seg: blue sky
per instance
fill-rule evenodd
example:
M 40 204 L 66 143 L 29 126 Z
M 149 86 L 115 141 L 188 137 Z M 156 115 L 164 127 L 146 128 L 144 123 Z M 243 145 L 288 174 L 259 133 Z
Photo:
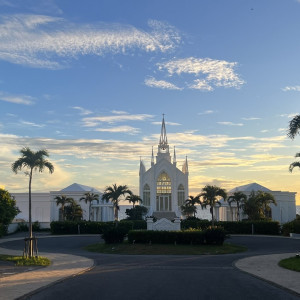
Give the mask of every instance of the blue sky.
M 149 168 L 152 145 L 157 149 L 161 120 L 164 112 L 170 147 L 176 146 L 178 167 L 188 155 L 190 175 L 190 194 L 197 194 L 205 184 L 216 184 L 227 189 L 252 182 L 256 182 L 274 190 L 300 191 L 299 170 L 289 173 L 288 168 L 300 146 L 300 136 L 293 141 L 285 137 L 289 119 L 299 113 L 300 89 L 300 40 L 298 36 L 300 24 L 300 1 L 293 0 L 245 1 L 170 1 L 102 1 L 0 0 L 0 184 L 12 192 L 27 191 L 27 179 L 23 174 L 15 175 L 10 170 L 11 163 L 19 157 L 19 150 L 26 145 L 35 150 L 48 148 L 56 173 L 35 175 L 33 189 L 37 191 L 58 190 L 74 182 L 93 186 L 102 190 L 113 183 L 126 184 L 137 194 L 139 161 L 141 157 Z

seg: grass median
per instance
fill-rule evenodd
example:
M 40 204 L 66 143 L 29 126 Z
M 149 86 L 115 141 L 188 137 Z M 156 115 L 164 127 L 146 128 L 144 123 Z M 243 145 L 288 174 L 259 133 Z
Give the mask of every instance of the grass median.
M 0 255 L 0 260 L 5 261 L 13 262 L 16 266 L 47 266 L 51 264 L 51 262 L 48 258 L 44 257 L 40 257 L 25 258 L 22 256 L 1 255 Z
M 279 262 L 279 266 L 290 270 L 300 272 L 300 257 L 298 256 L 294 256 L 296 257 L 292 257 L 285 259 L 284 259 Z
M 223 245 L 185 245 L 163 244 L 130 244 L 126 242 L 119 244 L 106 244 L 102 243 L 92 244 L 83 248 L 88 251 L 109 254 L 139 255 L 211 255 L 226 254 L 242 252 L 247 251 L 246 247 L 241 246 L 228 243 L 224 243 Z

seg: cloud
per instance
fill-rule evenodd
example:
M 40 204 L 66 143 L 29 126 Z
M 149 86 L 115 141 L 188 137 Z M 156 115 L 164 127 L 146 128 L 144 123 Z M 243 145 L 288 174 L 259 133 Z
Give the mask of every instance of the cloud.
M 118 127 L 103 128 L 99 128 L 95 129 L 95 131 L 102 132 L 119 133 L 137 134 L 140 132 L 140 129 L 129 126 L 116 126 Z
M 173 126 L 178 126 L 182 125 L 182 124 L 174 122 L 165 122 L 166 125 Z M 152 122 L 153 125 L 162 125 L 162 122 Z
M 145 80 L 144 82 L 146 86 L 158 88 L 174 90 L 182 90 L 182 88 L 180 88 L 173 84 L 164 80 L 156 80 L 155 78 L 151 77 L 150 77 L 146 79 Z
M 243 123 L 239 123 L 227 122 L 217 122 L 218 124 L 228 126 L 244 126 L 244 124 Z
M 75 106 L 76 107 L 71 107 L 74 109 L 80 111 L 80 115 L 88 115 L 92 113 L 92 112 L 88 110 L 81 107 Z
M 105 116 L 91 117 L 83 118 L 84 126 L 88 127 L 92 127 L 96 126 L 100 123 L 110 123 L 110 124 L 127 121 L 144 121 L 148 119 L 150 119 L 154 117 L 153 115 L 143 114 L 129 115 L 131 114 L 118 114 L 120 115 Z
M 32 122 L 26 121 L 20 121 L 21 124 L 27 126 L 42 128 L 46 126 L 43 124 L 37 124 Z
M 287 86 L 283 88 L 282 87 L 282 91 L 295 91 L 300 92 L 300 86 L 299 85 L 297 86 Z
M 241 119 L 248 121 L 256 120 L 260 120 L 262 118 L 256 117 L 247 117 L 249 118 L 245 117 Z
M 0 91 L 0 101 L 3 101 L 12 103 L 16 104 L 31 105 L 34 103 L 34 98 L 30 96 L 22 95 L 13 95 L 5 93 Z
M 201 58 L 190 57 L 186 58 L 178 59 L 171 60 L 167 62 L 157 64 L 159 70 L 167 72 L 168 76 L 173 77 L 175 75 L 180 76 L 185 74 L 192 75 L 196 77 L 193 81 L 186 84 L 188 88 L 193 89 L 197 89 L 201 90 L 212 91 L 216 87 L 231 87 L 240 88 L 245 82 L 235 72 L 236 62 L 229 62 L 222 60 L 217 60 L 209 58 Z
M 288 114 L 281 114 L 280 117 L 283 117 L 292 118 L 299 114 L 300 113 L 290 113 Z
M 199 115 L 203 115 L 212 114 L 216 112 L 212 110 L 211 110 L 207 110 L 205 111 L 197 114 Z
M 165 52 L 174 48 L 180 43 L 181 39 L 176 29 L 168 24 L 153 20 L 148 21 L 150 31 L 144 31 L 129 25 L 111 24 L 102 23 L 83 25 L 78 24 L 74 25 L 61 18 L 42 15 L 8 15 L 2 17 L 2 22 L 0 25 L 0 59 L 13 63 L 42 68 L 55 69 L 66 67 L 59 58 L 70 59 L 88 55 L 98 55 L 102 56 L 108 53 L 116 54 L 121 53 L 125 54 L 137 50 L 147 52 Z

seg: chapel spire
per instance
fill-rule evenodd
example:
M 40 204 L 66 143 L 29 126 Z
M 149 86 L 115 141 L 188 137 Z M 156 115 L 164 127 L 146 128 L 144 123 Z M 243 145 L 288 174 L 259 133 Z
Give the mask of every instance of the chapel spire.
M 164 113 L 163 115 L 162 123 L 161 132 L 159 143 L 159 145 L 162 149 L 166 149 L 168 144 L 166 130 L 164 117 Z

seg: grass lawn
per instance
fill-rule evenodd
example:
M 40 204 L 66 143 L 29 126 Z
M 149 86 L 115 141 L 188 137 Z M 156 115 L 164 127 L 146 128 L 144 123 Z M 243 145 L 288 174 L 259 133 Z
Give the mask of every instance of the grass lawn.
M 22 256 L 1 255 L 0 255 L 0 260 L 14 262 L 16 266 L 47 266 L 51 264 L 51 262 L 48 258 L 44 257 L 34 257 L 30 259 L 29 258 L 25 258 Z
M 297 256 L 285 259 L 284 259 L 279 262 L 279 266 L 283 267 L 284 268 L 289 269 L 291 270 L 300 272 L 300 257 L 295 257 Z
M 224 243 L 223 245 L 185 245 L 163 244 L 129 244 L 125 242 L 121 244 L 106 244 L 102 243 L 92 244 L 83 249 L 93 252 L 112 254 L 142 255 L 208 255 L 225 254 L 241 252 L 248 250 L 246 247 L 236 245 L 228 243 Z

